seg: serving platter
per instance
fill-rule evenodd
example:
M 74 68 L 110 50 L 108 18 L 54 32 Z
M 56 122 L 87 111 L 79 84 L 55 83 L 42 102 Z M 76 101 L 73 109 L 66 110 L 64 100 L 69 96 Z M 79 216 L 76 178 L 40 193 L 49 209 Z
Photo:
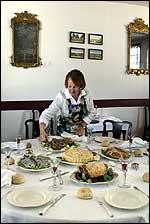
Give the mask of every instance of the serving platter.
M 11 191 L 7 196 L 7 199 L 9 203 L 15 206 L 20 207 L 35 207 L 43 205 L 50 201 L 50 200 L 52 196 L 50 192 L 49 191 L 42 188 L 37 188 L 37 186 L 33 187 L 28 187 Z
M 113 179 L 109 181 L 94 182 L 90 183 L 92 182 L 87 182 L 82 180 L 78 180 L 76 177 L 76 175 L 77 171 L 74 171 L 70 176 L 70 178 L 73 182 L 82 184 L 95 185 L 99 185 L 108 184 L 114 182 L 118 176 L 118 172 L 117 174 L 115 171 Z
M 95 136 L 95 141 L 98 142 L 102 143 L 104 141 L 109 141 L 107 142 L 112 143 L 116 142 L 116 139 L 111 137 L 103 136 Z
M 145 206 L 149 203 L 149 199 L 146 195 L 139 191 L 137 194 L 137 190 L 133 189 L 129 189 L 117 188 L 116 189 L 112 189 L 108 191 L 105 195 L 105 201 L 110 205 L 114 207 L 116 207 L 122 209 L 137 209 Z
M 100 156 L 102 156 L 104 158 L 114 161 L 118 161 L 121 159 L 117 158 L 114 158 L 104 154 L 104 150 L 102 148 L 100 151 Z M 131 158 L 131 154 L 128 152 L 129 157 L 127 158 L 126 159 L 126 160 L 130 160 Z

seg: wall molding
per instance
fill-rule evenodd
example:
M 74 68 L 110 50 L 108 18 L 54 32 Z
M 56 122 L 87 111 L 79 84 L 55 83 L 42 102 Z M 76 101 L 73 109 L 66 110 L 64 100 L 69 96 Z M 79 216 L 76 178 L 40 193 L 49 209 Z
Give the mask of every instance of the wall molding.
M 46 108 L 51 104 L 53 100 L 48 100 L 46 101 L 41 100 L 37 101 L 1 101 L 1 109 L 2 111 L 15 110 L 37 110 L 42 110 Z M 149 108 L 149 99 L 107 99 L 103 100 L 94 100 L 94 105 L 96 105 L 100 108 L 118 107 L 133 107 L 148 106 Z

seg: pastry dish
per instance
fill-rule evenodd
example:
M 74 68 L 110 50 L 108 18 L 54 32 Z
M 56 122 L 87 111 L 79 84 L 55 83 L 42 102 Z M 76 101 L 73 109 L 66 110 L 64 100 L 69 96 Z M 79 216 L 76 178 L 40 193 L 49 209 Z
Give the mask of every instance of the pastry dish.
M 68 162 L 75 163 L 86 163 L 94 160 L 94 156 L 92 152 L 90 150 L 86 149 L 75 148 L 71 148 L 69 149 L 64 152 L 63 159 Z
M 102 149 L 102 155 L 103 155 L 110 158 L 119 159 L 128 159 L 130 157 L 130 153 L 124 149 L 122 149 L 115 147 L 109 147 L 106 149 Z
M 93 198 L 93 194 L 91 189 L 87 187 L 81 187 L 83 188 L 79 188 L 76 195 L 77 195 L 78 198 L 83 199 L 92 199 Z

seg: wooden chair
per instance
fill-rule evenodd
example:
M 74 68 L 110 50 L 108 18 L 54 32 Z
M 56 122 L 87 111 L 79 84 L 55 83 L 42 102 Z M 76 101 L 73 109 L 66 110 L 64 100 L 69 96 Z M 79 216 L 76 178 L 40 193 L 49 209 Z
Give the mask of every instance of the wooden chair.
M 110 120 L 104 120 L 103 125 L 103 136 L 108 136 L 108 133 L 111 132 L 112 132 L 112 134 L 113 138 L 120 139 L 121 139 L 121 135 L 123 135 L 123 140 L 127 139 L 126 138 L 126 135 L 130 135 L 131 137 L 132 131 L 132 123 L 128 121 L 121 121 L 121 122 Z M 108 130 L 107 127 L 108 123 L 109 124 L 111 123 L 112 125 L 112 130 Z M 125 125 L 127 125 L 126 129 L 123 129 L 124 124 Z
M 33 113 L 32 119 L 27 119 L 25 122 L 25 127 L 26 139 L 32 138 L 36 138 L 40 135 L 39 124 L 39 120 L 38 117 L 37 119 L 35 115 L 36 111 L 40 112 L 39 113 L 39 117 L 42 112 L 42 110 L 36 110 L 32 110 L 32 115 Z M 49 134 L 53 135 L 53 119 L 51 119 L 51 120 L 48 127 L 47 126 L 47 131 Z M 31 127 L 31 138 L 29 135 L 29 130 Z

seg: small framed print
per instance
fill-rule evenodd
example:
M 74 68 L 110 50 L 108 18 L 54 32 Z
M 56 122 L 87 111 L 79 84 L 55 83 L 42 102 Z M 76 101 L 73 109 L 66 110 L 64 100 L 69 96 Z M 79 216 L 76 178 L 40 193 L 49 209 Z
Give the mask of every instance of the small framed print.
M 88 59 L 102 60 L 103 60 L 103 50 L 99 49 L 88 49 Z
M 103 35 L 101 34 L 88 34 L 88 42 L 89 44 L 98 45 L 103 45 Z
M 77 32 L 70 32 L 70 42 L 73 43 L 77 43 L 84 44 L 85 42 L 85 33 Z
M 80 48 L 70 47 L 70 51 L 69 56 L 71 58 L 80 59 L 84 59 L 85 55 L 85 49 L 84 48 Z

